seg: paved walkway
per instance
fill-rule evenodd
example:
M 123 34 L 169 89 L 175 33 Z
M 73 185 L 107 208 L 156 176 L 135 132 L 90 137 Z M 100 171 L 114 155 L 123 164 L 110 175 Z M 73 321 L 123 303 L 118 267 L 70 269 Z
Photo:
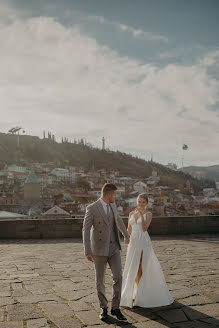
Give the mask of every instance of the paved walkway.
M 120 323 L 111 317 L 110 322 L 106 324 L 101 322 L 98 317 L 99 311 L 94 282 L 94 273 L 92 263 L 88 262 L 83 254 L 83 248 L 80 241 L 67 239 L 63 240 L 0 240 L 0 328 L 53 328 L 110 327 L 123 326 L 135 328 L 163 328 L 167 327 L 192 328 L 219 327 L 219 296 L 217 292 L 219 288 L 219 270 L 217 260 L 219 252 L 218 241 L 217 237 L 199 236 L 187 237 L 178 236 L 174 237 L 153 237 L 152 240 L 154 249 L 161 264 L 171 293 L 175 300 L 174 304 L 167 308 L 145 309 L 137 307 L 131 310 L 123 309 L 124 314 L 128 317 L 129 324 Z M 108 299 L 110 299 L 112 282 L 110 272 L 108 270 L 106 282 Z M 123 265 L 127 246 L 123 246 Z

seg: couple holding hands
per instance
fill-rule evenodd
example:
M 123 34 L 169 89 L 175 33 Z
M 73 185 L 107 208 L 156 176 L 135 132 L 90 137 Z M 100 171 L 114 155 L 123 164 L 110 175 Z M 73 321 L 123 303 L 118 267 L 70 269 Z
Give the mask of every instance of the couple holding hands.
M 102 186 L 102 195 L 97 201 L 87 206 L 83 226 L 83 241 L 85 254 L 88 260 L 94 262 L 96 286 L 101 310 L 100 319 L 104 321 L 108 318 L 108 302 L 105 293 L 105 275 L 107 262 L 111 270 L 113 279 L 113 294 L 111 308 L 111 314 L 116 316 L 117 320 L 127 320 L 120 310 L 120 306 L 129 307 L 138 306 L 147 308 L 165 306 L 171 304 L 173 300 L 170 294 L 159 262 L 154 252 L 149 235 L 147 231 L 152 219 L 152 213 L 147 211 L 148 199 L 147 194 L 139 194 L 137 198 L 137 208 L 129 214 L 128 226 L 127 230 L 122 219 L 118 213 L 115 202 L 117 187 L 113 184 L 107 183 Z M 124 269 L 122 274 L 121 256 L 120 254 L 121 248 L 119 231 L 124 235 L 124 242 L 128 245 Z

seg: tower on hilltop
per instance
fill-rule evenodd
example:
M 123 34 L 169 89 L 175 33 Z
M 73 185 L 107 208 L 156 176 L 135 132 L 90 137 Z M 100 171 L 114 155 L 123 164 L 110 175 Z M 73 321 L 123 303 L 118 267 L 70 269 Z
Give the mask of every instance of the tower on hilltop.
M 102 141 L 102 150 L 105 150 L 105 138 L 103 136 Z

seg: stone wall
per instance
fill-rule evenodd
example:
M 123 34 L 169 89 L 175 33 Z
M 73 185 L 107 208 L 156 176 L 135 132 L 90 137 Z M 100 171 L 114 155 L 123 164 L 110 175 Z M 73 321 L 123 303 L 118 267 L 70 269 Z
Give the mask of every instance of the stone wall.
M 81 218 L 57 218 L 52 217 L 48 218 L 26 219 L 0 219 L 0 238 L 72 238 L 81 238 L 81 234 L 83 219 Z M 154 217 L 149 230 L 149 234 L 154 235 L 186 234 L 200 234 L 219 233 L 219 216 L 192 216 L 190 217 Z M 126 225 L 127 225 L 127 218 L 123 218 Z

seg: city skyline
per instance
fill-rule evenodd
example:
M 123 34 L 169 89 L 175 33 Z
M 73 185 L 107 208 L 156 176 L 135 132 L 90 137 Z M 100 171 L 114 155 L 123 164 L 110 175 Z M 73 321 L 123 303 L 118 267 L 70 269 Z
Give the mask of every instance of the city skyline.
M 106 1 L 41 1 L 5 0 L 0 3 L 1 78 L 0 93 L 0 110 L 1 116 L 0 131 L 6 132 L 14 126 L 22 126 L 27 134 L 42 136 L 42 131 L 48 129 L 56 135 L 58 142 L 62 137 L 73 138 L 85 138 L 95 146 L 101 147 L 102 137 L 106 138 L 106 146 L 112 150 L 124 151 L 148 160 L 152 155 L 155 161 L 165 164 L 172 162 L 181 166 L 183 152 L 182 145 L 187 144 L 188 148 L 184 154 L 184 165 L 208 166 L 218 164 L 217 143 L 219 131 L 219 48 L 217 31 L 219 26 L 219 5 L 217 1 L 187 1 L 179 2 L 174 0 L 152 1 Z

